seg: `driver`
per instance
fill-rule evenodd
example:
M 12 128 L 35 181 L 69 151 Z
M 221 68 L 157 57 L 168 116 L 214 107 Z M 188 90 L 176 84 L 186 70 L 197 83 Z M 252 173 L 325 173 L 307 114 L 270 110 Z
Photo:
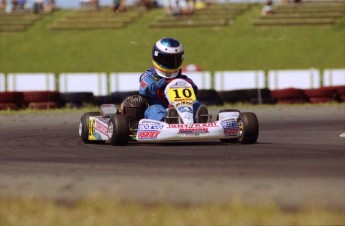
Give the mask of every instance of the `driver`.
M 152 58 L 153 66 L 140 76 L 140 83 L 139 94 L 145 97 L 149 101 L 149 106 L 146 110 L 144 116 L 146 118 L 161 121 L 165 121 L 168 123 L 178 123 L 177 118 L 177 112 L 175 108 L 169 106 L 168 102 L 164 95 L 164 90 L 169 81 L 169 80 L 177 78 L 184 79 L 192 85 L 195 93 L 197 94 L 198 88 L 193 81 L 181 72 L 181 67 L 184 57 L 184 50 L 181 43 L 176 39 L 166 37 L 159 40 L 153 45 L 152 54 Z M 201 114 L 208 114 L 207 108 L 198 101 L 195 102 L 193 106 L 195 122 L 207 122 L 208 118 L 197 117 Z

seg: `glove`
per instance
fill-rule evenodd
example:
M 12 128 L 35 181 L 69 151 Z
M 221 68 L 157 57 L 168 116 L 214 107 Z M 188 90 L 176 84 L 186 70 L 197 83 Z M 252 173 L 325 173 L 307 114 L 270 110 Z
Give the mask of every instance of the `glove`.
M 167 102 L 167 99 L 165 97 L 164 90 L 168 83 L 166 79 L 160 79 L 156 84 L 156 89 L 157 87 L 156 94 L 159 100 L 165 103 Z
M 157 89 L 157 93 L 158 91 L 163 92 L 164 92 L 164 90 L 167 84 L 167 80 L 165 79 L 160 79 L 156 84 Z

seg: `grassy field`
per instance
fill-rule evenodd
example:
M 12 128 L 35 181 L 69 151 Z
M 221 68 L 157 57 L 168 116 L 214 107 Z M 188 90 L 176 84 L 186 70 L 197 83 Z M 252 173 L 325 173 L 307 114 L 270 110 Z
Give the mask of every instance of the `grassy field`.
M 342 210 L 332 209 L 319 209 L 311 207 L 307 207 L 300 210 L 296 209 L 283 210 L 273 205 L 267 204 L 256 206 L 245 205 L 237 202 L 222 205 L 218 204 L 204 205 L 153 204 L 125 203 L 107 199 L 97 198 L 73 202 L 51 201 L 27 199 L 9 200 L 0 200 L 0 225 L 4 226 L 49 225 L 76 225 L 80 226 L 87 225 L 193 225 L 342 225 L 345 221 L 345 217 Z
M 37 22 L 25 32 L 0 33 L 0 72 L 56 72 L 129 72 L 146 70 L 151 64 L 151 49 L 154 42 L 164 36 L 172 36 L 181 40 L 185 48 L 185 63 L 195 63 L 210 71 L 222 70 L 287 69 L 302 69 L 314 67 L 319 69 L 328 68 L 345 68 L 345 18 L 339 19 L 335 25 L 321 26 L 294 26 L 272 27 L 260 27 L 252 25 L 253 19 L 258 17 L 261 6 L 254 6 L 237 18 L 234 24 L 228 26 L 215 28 L 203 28 L 157 29 L 149 28 L 149 24 L 163 14 L 162 8 L 144 13 L 139 19 L 123 28 L 110 30 L 84 30 L 80 31 L 58 30 L 51 30 L 47 28 L 57 20 L 64 17 L 68 11 L 58 11 Z

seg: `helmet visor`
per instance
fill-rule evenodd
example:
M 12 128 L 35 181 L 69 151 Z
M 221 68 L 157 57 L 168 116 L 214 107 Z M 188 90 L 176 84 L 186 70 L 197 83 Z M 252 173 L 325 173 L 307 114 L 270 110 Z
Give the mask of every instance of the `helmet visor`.
M 154 53 L 154 58 L 153 56 L 154 61 L 158 63 L 161 66 L 168 69 L 176 69 L 180 67 L 182 65 L 184 52 L 173 54 L 163 53 L 159 52 L 157 57 Z

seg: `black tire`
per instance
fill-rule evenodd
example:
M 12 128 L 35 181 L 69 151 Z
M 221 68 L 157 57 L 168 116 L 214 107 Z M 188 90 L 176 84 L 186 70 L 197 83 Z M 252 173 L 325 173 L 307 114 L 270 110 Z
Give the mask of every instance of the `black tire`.
M 259 94 L 261 97 L 262 98 L 266 98 L 271 97 L 271 92 L 270 90 L 266 88 L 261 88 L 263 89 L 243 89 L 226 91 L 222 91 L 218 92 L 218 95 L 222 98 L 224 102 L 229 103 L 234 103 L 239 102 L 246 103 L 250 103 L 252 98 L 259 98 Z
M 252 144 L 256 143 L 259 133 L 259 125 L 257 117 L 254 113 L 250 112 L 244 112 L 240 114 L 239 121 L 239 125 L 242 131 L 241 130 L 241 135 L 239 139 L 239 143 L 240 142 L 243 144 Z
M 61 97 L 63 101 L 63 102 L 67 104 L 67 106 L 74 107 L 78 108 L 83 106 L 85 104 L 89 104 L 93 105 L 94 103 L 94 96 L 92 92 L 70 92 L 66 93 L 61 93 Z
M 101 106 L 103 104 L 113 104 L 113 102 L 114 102 L 112 97 L 108 95 L 104 95 L 106 96 L 94 96 L 94 100 L 96 105 L 99 106 Z
M 197 94 L 196 95 L 198 100 L 203 104 L 207 106 L 212 105 L 222 105 L 224 104 L 222 98 L 220 98 L 217 91 L 213 90 L 198 90 Z
M 111 116 L 108 127 L 108 132 L 110 144 L 114 145 L 115 146 L 124 146 L 128 144 L 129 138 L 129 124 L 127 118 L 122 114 L 115 114 Z
M 24 93 L 22 92 L 18 92 L 14 91 L 12 92 L 0 92 L 0 103 L 14 103 L 23 105 L 24 103 Z
M 127 98 L 129 96 L 137 95 L 139 94 L 138 91 L 121 91 L 119 92 L 114 92 L 110 94 L 110 95 L 112 99 L 114 104 L 121 104 L 125 98 Z
M 287 88 L 285 89 L 272 90 L 271 93 L 271 97 L 279 100 L 281 99 L 285 99 L 302 98 L 306 98 L 305 93 L 304 95 L 304 90 L 295 88 Z
M 248 102 L 250 101 L 249 96 L 248 98 L 246 90 L 241 89 L 241 90 L 222 91 L 219 91 L 218 94 L 225 103 L 231 103 L 244 102 L 242 103 Z
M 252 98 L 250 102 L 252 103 L 250 104 L 275 104 L 277 103 L 277 99 L 270 97 L 265 97 L 260 99 L 258 98 Z
M 237 138 L 229 138 L 227 139 L 220 139 L 221 142 L 228 143 L 236 143 L 240 140 Z M 226 112 L 239 112 L 240 114 L 240 111 L 236 109 L 222 109 L 222 111 L 221 109 L 217 115 L 217 119 L 216 119 L 218 122 L 219 118 L 219 113 Z
M 18 110 L 22 108 L 22 106 L 16 103 L 11 103 L 9 102 L 5 103 L 1 103 L 0 101 L 0 110 Z
M 92 116 L 98 116 L 101 114 L 98 112 L 87 112 L 82 116 L 80 120 L 80 124 L 79 131 L 81 139 L 84 143 L 91 143 L 94 141 L 90 141 L 88 138 L 89 134 L 89 117 Z
M 61 102 L 61 97 L 59 92 L 55 91 L 25 91 L 24 94 L 24 101 L 27 103 L 46 102 L 56 102 L 57 104 Z

